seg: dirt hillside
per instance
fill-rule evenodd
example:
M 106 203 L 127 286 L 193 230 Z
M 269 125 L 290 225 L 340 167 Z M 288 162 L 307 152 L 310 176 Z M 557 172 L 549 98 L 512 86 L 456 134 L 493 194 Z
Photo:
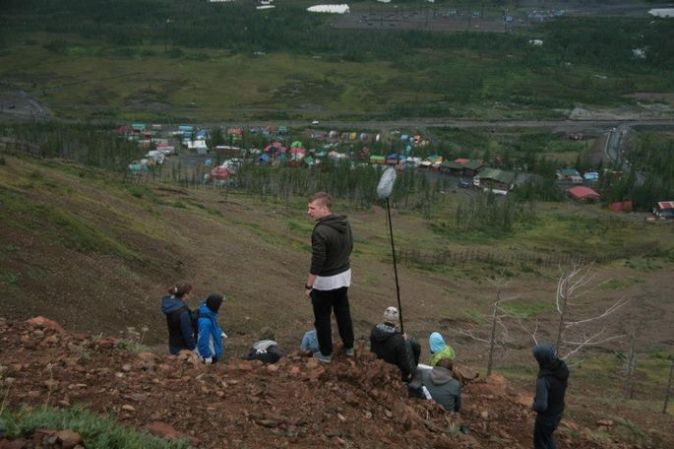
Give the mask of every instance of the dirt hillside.
M 228 336 L 224 358 L 235 359 L 244 352 L 264 325 L 272 327 L 283 348 L 295 350 L 303 333 L 312 326 L 311 308 L 302 292 L 309 258 L 311 224 L 306 218 L 304 200 L 273 201 L 211 188 L 184 189 L 173 185 L 122 180 L 108 173 L 58 160 L 43 160 L 5 155 L 0 168 L 0 313 L 13 329 L 0 345 L 0 364 L 9 368 L 5 375 L 19 383 L 26 371 L 26 385 L 10 389 L 12 403 L 45 403 L 49 389 L 40 383 L 48 366 L 62 377 L 70 401 L 81 393 L 75 383 L 90 385 L 122 371 L 125 359 L 133 367 L 135 356 L 112 351 L 113 359 L 100 359 L 91 337 L 74 337 L 82 348 L 39 346 L 40 339 L 24 347 L 10 345 L 16 333 L 34 334 L 17 323 L 41 314 L 74 331 L 137 340 L 154 352 L 154 371 L 145 374 L 164 383 L 173 377 L 176 362 L 161 357 L 166 351 L 166 322 L 159 310 L 159 299 L 174 282 L 187 279 L 196 286 L 191 308 L 211 292 L 222 292 L 228 297 L 219 318 Z M 624 357 L 629 348 L 629 339 L 616 340 L 592 350 L 574 364 L 568 414 L 598 440 L 611 439 L 615 433 L 645 447 L 671 449 L 674 432 L 671 416 L 660 414 L 669 365 L 667 358 L 672 346 L 671 324 L 674 314 L 671 290 L 672 263 L 664 257 L 636 257 L 596 267 L 595 291 L 584 301 L 589 313 L 601 313 L 620 295 L 633 299 L 610 324 L 610 332 L 624 332 L 629 319 L 639 325 L 639 356 L 638 383 L 634 400 L 624 400 Z M 487 280 L 496 267 L 487 263 L 455 263 L 418 268 L 402 262 L 398 267 L 405 314 L 405 330 L 421 342 L 425 361 L 428 333 L 437 329 L 453 343 L 461 362 L 485 369 L 487 354 L 485 344 L 465 334 L 484 330 L 484 313 L 490 312 L 496 290 Z M 370 210 L 347 210 L 357 240 L 353 256 L 354 282 L 349 296 L 357 338 L 365 338 L 385 307 L 396 302 L 384 211 L 376 206 Z M 541 338 L 550 338 L 556 327 L 548 302 L 554 298 L 558 272 L 520 264 L 508 267 L 511 277 L 501 294 L 513 300 L 514 311 L 535 316 Z M 313 384 L 303 377 L 310 370 L 305 359 L 287 360 L 273 376 L 261 368 L 251 368 L 244 377 L 262 383 L 269 377 L 274 377 L 274 407 L 284 410 L 288 387 L 310 398 L 325 396 L 335 384 L 340 398 L 341 378 L 349 364 L 342 360 L 320 375 L 325 384 Z M 529 391 L 535 375 L 528 334 L 512 327 L 513 342 L 497 354 L 495 368 L 522 391 Z M 429 251 L 448 247 L 448 239 L 415 214 L 393 211 L 397 248 Z M 630 224 L 597 208 L 557 204 L 552 205 L 588 224 L 590 217 L 600 225 L 608 220 Z M 483 443 L 494 436 L 485 428 L 487 420 L 470 398 L 472 385 L 466 387 L 466 414 L 475 413 L 470 435 Z M 243 387 L 235 364 L 214 369 L 219 379 L 228 376 L 240 383 L 212 388 L 225 394 Z M 666 255 L 672 227 L 640 227 L 640 234 L 660 242 Z M 505 431 L 521 444 L 528 444 L 531 416 L 523 414 L 517 432 Z M 117 406 L 125 421 L 146 412 L 146 408 L 130 400 Z M 101 402 L 111 390 L 82 390 L 99 411 L 112 403 Z M 612 239 L 617 247 L 627 244 L 621 235 L 596 233 L 592 239 Z M 76 367 L 94 365 L 88 381 L 68 381 L 80 378 Z M 595 422 L 607 419 L 624 422 L 611 429 L 598 428 Z M 385 397 L 369 410 L 381 412 L 391 398 Z M 317 446 L 316 428 L 301 427 Z M 310 401 L 304 414 L 321 409 L 321 404 Z M 193 428 L 171 418 L 170 422 L 182 431 Z M 516 249 L 526 242 L 521 239 L 503 247 Z M 488 245 L 468 240 L 466 249 Z M 359 376 L 371 367 L 357 364 Z M 174 403 L 188 396 L 160 399 Z M 213 372 L 183 366 L 205 375 Z M 122 404 L 136 408 L 122 413 Z M 146 424 L 149 414 L 136 419 Z M 74 353 L 61 357 L 59 349 Z M 571 439 L 577 430 L 567 430 Z
M 159 356 L 149 353 L 133 353 L 120 349 L 113 338 L 93 338 L 86 334 L 65 332 L 58 323 L 38 317 L 27 322 L 12 322 L 0 318 L 0 359 L 3 369 L 1 389 L 9 391 L 7 405 L 13 408 L 44 405 L 67 407 L 78 404 L 103 414 L 108 413 L 124 424 L 162 435 L 175 434 L 190 439 L 195 446 L 208 448 L 329 447 L 365 448 L 529 448 L 533 416 L 529 409 L 531 397 L 513 388 L 500 376 L 472 382 L 464 387 L 462 421 L 469 429 L 468 435 L 450 430 L 458 421 L 431 402 L 408 399 L 396 369 L 374 358 L 360 347 L 354 360 L 338 355 L 331 365 L 320 365 L 314 360 L 292 353 L 275 366 L 238 361 L 207 367 L 188 357 Z M 559 431 L 559 447 L 577 449 L 634 447 L 607 439 L 600 442 L 592 440 L 590 430 L 566 420 Z
M 311 309 L 302 291 L 310 257 L 309 239 L 312 225 L 306 216 L 302 198 L 282 203 L 210 188 L 188 189 L 160 183 L 124 181 L 109 173 L 58 160 L 42 160 L 6 156 L 0 169 L 0 287 L 4 290 L 2 312 L 7 318 L 23 320 L 36 315 L 47 316 L 74 330 L 125 337 L 129 326 L 142 333 L 142 342 L 159 351 L 165 350 L 166 328 L 164 316 L 159 312 L 160 299 L 175 282 L 188 281 L 195 286 L 192 309 L 210 293 L 220 292 L 229 298 L 220 319 L 230 337 L 227 357 L 243 352 L 262 326 L 271 326 L 285 346 L 296 346 L 304 331 L 312 326 Z M 447 332 L 455 339 L 463 338 L 457 331 L 475 323 L 474 317 L 488 311 L 496 290 L 486 280 L 498 268 L 490 263 L 451 263 L 421 270 L 402 262 L 398 267 L 402 299 L 405 304 L 405 327 L 418 339 L 426 338 L 432 329 Z M 396 303 L 385 212 L 376 206 L 370 210 L 346 210 L 357 238 L 352 261 L 354 276 L 350 300 L 357 335 L 367 335 L 387 305 Z M 631 317 L 650 323 L 642 331 L 643 340 L 670 346 L 671 337 L 662 332 L 674 318 L 670 283 L 671 265 L 648 260 L 633 264 L 598 267 L 597 290 L 592 305 L 598 312 L 609 306 L 618 294 L 635 298 L 625 310 Z M 535 311 L 545 299 L 554 298 L 558 273 L 520 264 L 507 267 L 512 277 L 502 294 Z M 416 215 L 393 210 L 397 249 L 431 252 L 448 247 L 448 239 Z M 570 206 L 565 212 L 578 215 L 593 213 L 592 220 L 606 220 L 601 211 Z M 468 251 L 490 246 L 469 241 L 464 247 Z M 644 229 L 644 236 L 664 229 Z M 508 246 L 517 249 L 521 241 Z M 471 341 L 457 341 L 468 346 Z

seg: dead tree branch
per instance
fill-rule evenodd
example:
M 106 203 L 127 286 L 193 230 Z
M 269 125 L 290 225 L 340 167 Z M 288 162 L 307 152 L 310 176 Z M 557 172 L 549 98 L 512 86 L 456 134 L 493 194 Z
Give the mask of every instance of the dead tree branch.
M 555 346 L 559 355 L 561 345 L 572 346 L 562 358 L 567 359 L 586 347 L 591 346 L 597 346 L 624 337 L 624 335 L 605 336 L 607 330 L 604 326 L 600 331 L 592 333 L 583 330 L 591 327 L 614 314 L 628 303 L 629 299 L 622 297 L 614 302 L 600 314 L 575 320 L 569 320 L 570 311 L 575 311 L 577 305 L 575 301 L 591 291 L 590 285 L 596 278 L 596 274 L 588 267 L 579 267 L 575 266 L 568 272 L 561 274 L 558 281 L 555 302 L 556 309 L 558 316 L 557 336 Z M 591 336 L 580 338 L 567 335 L 571 331 L 587 334 Z
M 599 315 L 589 318 L 572 322 L 565 322 L 565 327 L 568 328 L 588 323 L 594 321 L 602 319 L 608 316 L 616 311 L 629 302 L 629 300 L 623 297 L 615 302 L 602 313 Z

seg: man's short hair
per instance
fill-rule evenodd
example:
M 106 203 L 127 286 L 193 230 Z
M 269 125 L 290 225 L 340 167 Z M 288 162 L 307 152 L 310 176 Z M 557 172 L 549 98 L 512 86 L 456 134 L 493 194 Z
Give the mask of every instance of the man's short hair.
M 332 205 L 332 198 L 330 194 L 321 191 L 315 193 L 309 197 L 308 202 L 311 203 L 315 201 L 319 202 L 321 206 L 325 207 L 331 211 Z

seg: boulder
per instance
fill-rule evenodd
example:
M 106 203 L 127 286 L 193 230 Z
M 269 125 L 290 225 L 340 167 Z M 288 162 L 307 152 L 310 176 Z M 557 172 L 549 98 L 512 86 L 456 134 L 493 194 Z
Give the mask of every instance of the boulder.
M 76 446 L 82 443 L 82 439 L 79 433 L 67 429 L 56 432 L 57 441 L 60 442 L 62 449 L 72 449 Z
M 18 439 L 10 440 L 4 439 L 0 439 L 0 449 L 23 449 L 28 447 L 28 441 L 24 439 L 20 438 Z
M 183 435 L 170 425 L 166 423 L 160 421 L 156 421 L 147 425 L 146 428 L 150 433 L 161 438 L 168 439 L 180 439 Z
M 65 331 L 63 327 L 57 322 L 46 318 L 42 316 L 38 316 L 25 321 L 30 325 L 54 330 L 60 333 L 64 333 Z
M 105 349 L 110 349 L 114 348 L 116 344 L 116 340 L 112 338 L 103 338 L 96 340 L 95 344 L 98 348 Z

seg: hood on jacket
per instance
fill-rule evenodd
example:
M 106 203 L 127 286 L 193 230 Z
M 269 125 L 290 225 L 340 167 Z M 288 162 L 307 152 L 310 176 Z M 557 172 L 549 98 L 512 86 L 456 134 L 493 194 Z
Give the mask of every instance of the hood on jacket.
M 209 295 L 205 302 L 209 309 L 217 314 L 222 303 L 224 299 L 225 298 L 221 295 L 217 294 L 213 294 Z
M 372 332 L 372 338 L 376 341 L 382 342 L 387 340 L 398 332 L 396 327 L 388 323 L 381 323 L 376 325 Z
M 199 317 L 207 317 L 211 318 L 216 319 L 217 315 L 216 313 L 211 310 L 206 302 L 202 302 L 199 306 L 198 310 L 199 312 Z
M 537 344 L 532 350 L 533 355 L 541 367 L 549 365 L 556 359 L 554 347 L 550 344 Z
M 443 367 L 436 366 L 431 369 L 430 378 L 434 385 L 442 385 L 447 383 L 453 379 L 451 371 Z
M 163 314 L 169 314 L 179 309 L 187 306 L 185 302 L 181 299 L 174 296 L 166 296 L 161 299 L 161 310 Z
M 435 353 L 440 352 L 446 345 L 445 341 L 441 334 L 437 332 L 433 332 L 429 338 L 429 344 L 430 352 Z
M 348 225 L 347 217 L 343 215 L 330 215 L 325 217 L 318 220 L 316 226 L 323 225 L 328 226 L 335 230 L 341 234 L 347 233 Z
M 564 361 L 556 357 L 554 347 L 549 344 L 539 344 L 534 347 L 532 351 L 535 358 L 538 361 L 540 369 L 538 377 L 551 376 L 563 381 L 569 378 L 569 371 Z

